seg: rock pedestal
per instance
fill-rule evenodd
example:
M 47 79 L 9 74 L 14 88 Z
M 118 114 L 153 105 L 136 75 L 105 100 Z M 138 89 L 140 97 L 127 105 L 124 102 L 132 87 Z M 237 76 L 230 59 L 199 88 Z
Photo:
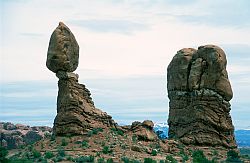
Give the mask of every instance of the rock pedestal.
M 57 100 L 57 115 L 54 121 L 54 125 L 53 130 L 56 135 L 79 135 L 83 134 L 89 129 L 93 128 L 97 128 L 114 127 L 115 123 L 112 119 L 107 113 L 103 112 L 95 107 L 91 97 L 90 91 L 82 84 L 78 84 L 78 76 L 77 74 L 61 71 L 57 72 L 57 77 L 59 78 L 58 85 L 59 88 Z
M 190 48 L 183 49 L 177 52 L 177 53 L 173 58 L 167 69 L 167 80 L 168 96 L 170 100 L 169 105 L 170 109 L 168 122 L 169 126 L 169 138 L 179 138 L 184 144 L 218 146 L 222 146 L 228 148 L 237 148 L 234 135 L 234 129 L 229 111 L 231 110 L 229 101 L 231 100 L 233 95 L 226 69 L 227 60 L 224 51 L 219 47 L 212 45 L 198 47 L 198 50 Z
M 116 124 L 111 117 L 107 113 L 103 112 L 95 107 L 91 97 L 90 91 L 82 84 L 78 84 L 78 75 L 72 72 L 76 69 L 78 65 L 79 53 L 79 47 L 76 41 L 74 36 L 70 30 L 67 26 L 60 22 L 58 27 L 56 28 L 51 37 L 48 50 L 46 66 L 53 72 L 55 72 L 57 77 L 59 78 L 58 85 L 59 88 L 57 100 L 57 113 L 56 117 L 54 121 L 53 131 L 55 135 L 63 136 L 68 135 L 81 135 L 85 132 L 90 129 L 99 127 L 101 128 L 112 127 L 116 127 Z

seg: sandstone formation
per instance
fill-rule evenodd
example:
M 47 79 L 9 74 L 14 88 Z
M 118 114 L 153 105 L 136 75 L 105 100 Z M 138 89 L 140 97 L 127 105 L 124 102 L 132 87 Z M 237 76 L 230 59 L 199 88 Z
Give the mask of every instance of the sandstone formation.
M 186 48 L 179 51 L 177 53 L 173 58 L 167 69 L 167 82 L 168 96 L 170 100 L 169 107 L 170 107 L 168 123 L 169 125 L 169 138 L 178 138 L 185 144 L 199 145 L 220 146 L 228 148 L 235 148 L 236 146 L 234 134 L 234 129 L 229 111 L 231 110 L 229 101 L 232 99 L 233 95 L 226 68 L 227 61 L 224 51 L 219 47 L 212 45 L 207 45 L 205 46 L 200 46 L 197 50 L 190 48 Z
M 40 140 L 48 135 L 48 136 L 51 135 L 52 130 L 50 127 L 44 126 L 36 126 L 32 127 L 20 124 L 16 124 L 16 125 L 9 122 L 0 122 L 0 144 L 8 149 L 13 149 L 18 148 L 25 145 L 32 144 L 37 141 Z
M 52 34 L 49 45 L 47 57 L 47 61 L 46 65 L 51 71 L 55 72 L 57 77 L 59 78 L 58 85 L 59 88 L 57 100 L 57 115 L 54 121 L 54 125 L 53 130 L 55 135 L 80 135 L 85 134 L 87 130 L 98 127 L 102 128 L 109 127 L 116 127 L 116 124 L 111 117 L 107 113 L 103 112 L 95 107 L 91 97 L 90 91 L 82 84 L 78 84 L 78 75 L 72 72 L 76 69 L 78 65 L 79 53 L 79 48 L 77 43 L 73 35 L 69 29 L 63 23 L 59 23 L 59 25 Z
M 153 129 L 154 125 L 154 123 L 150 120 L 144 120 L 142 123 L 137 121 L 133 122 L 129 130 L 129 132 L 132 132 L 132 134 L 136 135 L 138 140 L 147 141 L 153 141 L 158 140 L 158 138 L 156 134 Z
M 55 73 L 57 73 L 59 70 L 64 71 L 71 72 L 75 71 L 78 65 L 79 53 L 79 47 L 77 42 L 73 34 L 70 30 L 64 23 L 60 22 L 58 27 L 56 28 L 51 36 L 47 55 L 47 60 L 46 64 L 47 68 Z

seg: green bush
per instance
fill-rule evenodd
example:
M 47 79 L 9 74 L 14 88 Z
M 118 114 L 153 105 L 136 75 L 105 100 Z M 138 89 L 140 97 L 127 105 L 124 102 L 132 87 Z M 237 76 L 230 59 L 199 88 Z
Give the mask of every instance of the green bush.
M 32 153 L 35 159 L 36 158 L 40 158 L 41 157 L 41 153 L 38 151 L 34 149 L 33 149 Z
M 151 154 L 152 156 L 156 156 L 157 154 L 157 150 L 155 149 L 153 149 Z
M 88 149 L 89 145 L 87 141 L 86 140 L 82 141 L 82 142 L 81 146 L 82 144 L 82 148 L 86 149 L 87 147 Z
M 74 159 L 70 156 L 68 156 L 67 155 L 66 160 L 74 162 L 73 161 Z
M 58 157 L 51 159 L 55 162 L 59 162 L 64 160 L 64 157 L 60 156 L 56 156 Z
M 136 143 L 137 139 L 137 136 L 135 135 L 133 135 L 132 138 L 133 143 Z
M 231 150 L 227 152 L 227 157 L 226 161 L 229 162 L 233 162 L 237 163 L 238 162 L 242 162 L 240 159 L 239 155 L 236 151 L 232 150 Z
M 10 160 L 6 163 L 32 163 L 34 162 L 26 158 L 19 158 L 21 159 L 17 158 L 10 158 Z M 2 162 L 1 161 L 1 163 L 2 163 Z M 3 161 L 3 163 L 4 163 L 4 162 Z
M 120 129 L 115 128 L 111 128 L 111 129 L 115 134 L 119 135 L 124 136 L 124 132 Z
M 205 163 L 211 163 L 215 161 L 211 161 L 207 159 L 202 150 L 195 150 L 194 152 L 193 150 L 192 157 L 193 159 L 193 163 L 202 163 L 200 162 Z
M 157 163 L 157 161 L 152 159 L 153 158 L 144 158 L 144 163 Z
M 188 155 L 184 154 L 181 155 L 182 159 L 182 162 L 185 162 L 189 160 L 189 159 Z
M 48 159 L 51 159 L 53 156 L 54 158 L 54 156 L 53 152 L 47 151 L 46 151 L 44 155 L 46 155 L 44 157 Z
M 103 129 L 101 128 L 94 128 L 88 132 L 88 136 L 91 137 L 92 135 L 96 135 L 100 132 L 103 132 Z
M 108 154 L 113 152 L 112 149 L 111 150 L 109 146 L 104 146 L 102 150 L 102 151 L 104 154 Z
M 50 138 L 50 141 L 55 141 L 55 137 L 56 139 L 55 134 L 52 134 Z
M 114 162 L 112 158 L 108 158 L 110 159 L 107 159 L 107 163 L 114 163 Z
M 68 144 L 68 143 L 65 138 L 62 138 L 61 142 L 61 146 L 67 146 Z
M 130 163 L 130 162 L 129 158 L 125 157 L 122 157 L 121 160 L 125 163 Z
M 169 163 L 177 163 L 177 160 L 175 158 L 174 159 L 172 155 L 168 155 L 167 157 L 166 155 L 166 161 L 164 162 Z
M 65 157 L 66 153 L 65 155 L 65 150 L 64 149 L 60 147 L 59 149 L 58 147 L 57 153 L 58 151 L 58 156 Z
M 83 163 L 90 162 L 88 163 L 94 162 L 94 156 L 81 156 L 77 158 L 76 157 L 75 162 L 79 163 Z
M 134 159 L 130 160 L 130 159 L 126 157 L 122 157 L 121 160 L 122 161 L 125 163 L 140 163 L 140 161 Z
M 7 162 L 8 162 L 8 161 L 6 157 L 8 154 L 8 152 L 6 148 L 2 147 L 0 147 L 0 162 L 4 162 L 2 163 Z
M 105 163 L 105 159 L 104 158 L 100 158 L 96 161 L 99 163 Z

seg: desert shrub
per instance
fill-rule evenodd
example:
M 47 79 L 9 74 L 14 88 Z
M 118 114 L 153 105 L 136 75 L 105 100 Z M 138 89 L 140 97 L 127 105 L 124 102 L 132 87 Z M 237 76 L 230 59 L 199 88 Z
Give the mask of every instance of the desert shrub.
M 65 157 L 66 153 L 65 155 L 65 150 L 61 147 L 59 147 L 57 151 L 58 155 L 58 156 Z
M 131 159 L 131 163 L 142 163 L 138 160 L 133 159 L 132 161 Z
M 101 128 L 93 128 L 93 129 L 89 131 L 87 135 L 90 137 L 93 135 L 95 135 L 99 133 L 99 132 L 103 132 L 103 129 Z
M 234 163 L 238 162 L 242 162 L 240 159 L 240 158 L 239 154 L 235 151 L 233 150 L 229 150 L 227 153 L 227 157 L 226 162 L 236 162 Z
M 0 162 L 4 162 L 2 163 L 7 162 L 8 162 L 8 161 L 6 157 L 8 154 L 8 152 L 6 148 L 2 147 L 0 147 Z
M 121 160 L 122 161 L 125 163 L 130 163 L 130 162 L 129 158 L 125 157 L 122 157 Z
M 84 140 L 85 141 L 82 141 L 81 145 L 83 146 L 81 147 L 85 149 L 89 147 L 88 141 Z
M 128 157 L 122 157 L 121 161 L 123 161 L 125 163 L 140 163 L 140 161 L 133 159 L 130 160 Z
M 133 143 L 136 143 L 137 139 L 137 136 L 135 135 L 133 135 L 132 138 Z
M 174 159 L 172 155 L 168 155 L 167 157 L 166 155 L 166 159 L 165 162 L 168 163 L 177 163 L 177 160 L 175 158 Z
M 112 148 L 111 150 L 109 146 L 104 146 L 102 150 L 103 153 L 106 154 L 114 152 L 112 150 Z
M 218 154 L 219 154 L 217 150 L 213 150 L 212 156 L 213 155 L 214 156 L 218 156 Z
M 47 163 L 47 159 L 44 158 L 44 157 L 40 157 L 35 161 L 43 163 Z
M 33 151 L 33 145 L 31 144 L 32 145 L 28 145 L 27 147 L 29 151 Z
M 66 160 L 74 162 L 72 161 L 75 159 L 70 156 L 68 156 L 67 155 Z
M 153 149 L 151 154 L 152 156 L 156 156 L 157 154 L 157 150 L 155 149 Z
M 26 158 L 10 158 L 7 163 L 32 163 L 34 162 Z M 3 163 L 5 162 L 0 162 Z
M 55 137 L 56 139 L 55 134 L 52 134 L 50 138 L 50 141 L 55 141 Z
M 68 144 L 68 143 L 65 138 L 62 138 L 61 142 L 61 146 L 67 146 Z
M 144 158 L 144 163 L 157 163 L 157 161 L 151 158 Z
M 194 152 L 193 150 L 192 157 L 193 159 L 193 163 L 202 163 L 200 162 L 205 163 L 211 163 L 215 161 L 211 161 L 207 159 L 202 150 L 195 150 Z
M 94 162 L 94 156 L 81 156 L 77 158 L 76 157 L 75 162 L 80 163 L 93 162 Z
M 33 149 L 32 153 L 34 158 L 40 158 L 41 157 L 41 153 L 38 151 L 34 149 Z
M 47 151 L 46 151 L 44 155 L 45 158 L 50 159 L 53 157 L 54 157 L 54 156 L 53 152 Z
M 64 157 L 60 156 L 58 156 L 52 159 L 54 162 L 59 162 L 64 160 Z
M 179 155 L 182 157 L 182 162 L 184 163 L 189 160 L 189 159 L 188 155 L 184 154 Z
M 186 162 L 189 158 L 187 154 L 185 152 L 183 147 L 180 147 L 182 148 L 178 148 L 180 149 L 179 156 L 183 157 L 182 158 L 182 162 Z
M 124 136 L 124 132 L 120 129 L 115 128 L 111 128 L 111 129 L 113 132 L 114 133 L 118 135 Z
M 112 158 L 108 158 L 110 159 L 107 159 L 107 163 L 114 163 L 114 162 Z
M 98 158 L 97 161 L 97 163 L 105 163 L 105 159 L 103 158 Z
M 44 137 L 47 138 L 51 138 L 52 134 L 51 133 L 46 131 L 44 134 Z

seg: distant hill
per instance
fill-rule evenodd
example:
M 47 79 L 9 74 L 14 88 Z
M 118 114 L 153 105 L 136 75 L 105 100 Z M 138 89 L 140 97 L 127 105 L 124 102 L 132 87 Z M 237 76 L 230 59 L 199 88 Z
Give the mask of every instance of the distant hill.
M 239 147 L 250 147 L 250 130 L 248 129 L 244 130 L 236 130 L 235 133 L 236 140 Z M 159 124 L 155 124 L 154 129 L 155 132 L 162 138 L 167 138 L 168 134 L 168 127 L 167 123 L 157 123 Z

